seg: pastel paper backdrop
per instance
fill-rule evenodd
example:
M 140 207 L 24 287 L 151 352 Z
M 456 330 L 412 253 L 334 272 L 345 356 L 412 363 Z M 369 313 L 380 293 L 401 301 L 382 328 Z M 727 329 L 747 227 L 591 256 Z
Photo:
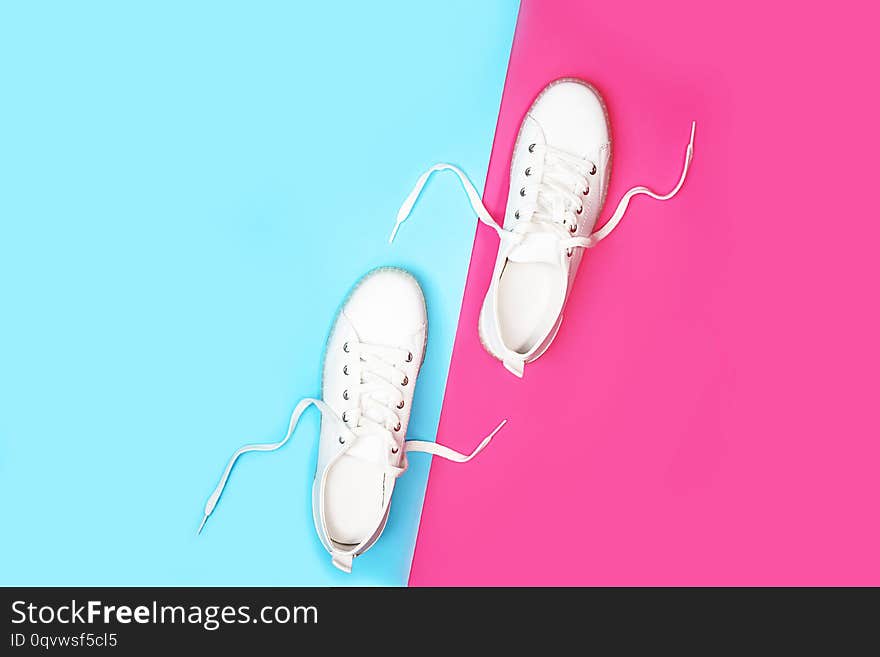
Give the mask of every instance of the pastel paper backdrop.
M 639 197 L 616 232 L 586 256 L 556 344 L 518 381 L 482 352 L 475 324 L 497 250 L 497 236 L 481 226 L 475 243 L 441 421 L 441 435 L 462 437 L 504 415 L 511 421 L 466 477 L 450 464 L 433 464 L 410 584 L 880 584 L 880 431 L 877 376 L 880 367 L 877 248 L 880 230 L 874 198 L 878 134 L 876 6 L 846 1 L 819 9 L 792 2 L 705 3 L 696 1 L 595 3 L 571 0 L 522 1 L 484 198 L 495 216 L 503 216 L 512 146 L 524 112 L 548 80 L 572 74 L 594 82 L 608 102 L 614 141 L 614 164 L 607 215 L 623 192 L 635 183 L 670 189 L 678 176 L 691 119 L 698 120 L 693 168 L 681 194 L 665 204 Z
M 409 267 L 425 287 L 431 336 L 410 425 L 412 436 L 434 437 L 474 230 L 463 198 L 438 195 L 408 224 L 401 244 L 386 245 L 397 207 L 421 170 L 438 158 L 451 158 L 480 178 L 486 170 L 517 10 L 514 0 L 483 2 L 195 3 L 40 2 L 4 4 L 0 11 L 0 571 L 1 585 L 287 585 L 404 584 L 407 579 L 429 462 L 417 454 L 396 492 L 390 523 L 380 543 L 346 576 L 332 567 L 313 530 L 310 496 L 316 453 L 317 414 L 310 410 L 290 444 L 278 453 L 247 455 L 236 467 L 223 498 L 201 537 L 195 537 L 204 504 L 232 451 L 247 441 L 278 441 L 299 398 L 319 394 L 323 345 L 338 306 L 355 280 L 377 264 Z M 468 437 L 481 437 L 489 425 L 469 428 Z

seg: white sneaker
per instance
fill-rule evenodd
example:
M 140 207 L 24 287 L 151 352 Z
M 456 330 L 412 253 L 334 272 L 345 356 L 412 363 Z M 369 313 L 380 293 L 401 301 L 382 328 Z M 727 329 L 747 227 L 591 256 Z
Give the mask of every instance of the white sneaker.
M 247 445 L 234 452 L 219 483 L 206 504 L 200 532 L 220 498 L 235 461 L 248 451 L 273 451 L 284 445 L 292 434 L 303 411 L 314 404 L 322 413 L 318 459 L 312 495 L 314 520 L 318 535 L 337 567 L 350 573 L 353 558 L 369 549 L 380 536 L 387 522 L 395 480 L 407 470 L 407 452 L 423 452 L 466 463 L 483 449 L 506 421 L 502 421 L 468 456 L 432 442 L 405 440 L 416 381 L 426 351 L 427 317 L 423 293 L 415 278 L 399 268 L 379 268 L 364 276 L 349 295 L 338 314 L 326 346 L 323 376 L 323 400 L 305 398 L 295 407 L 286 436 L 279 443 Z
M 535 361 L 550 346 L 562 323 L 563 312 L 585 249 L 593 246 L 609 234 L 620 221 L 632 197 L 643 193 L 661 201 L 672 198 L 683 185 L 693 154 L 694 122 L 680 180 L 672 191 L 662 196 L 642 186 L 627 191 L 612 216 L 600 230 L 593 231 L 604 205 L 610 177 L 611 153 L 610 127 L 604 103 L 594 87 L 577 79 L 560 79 L 548 85 L 531 106 L 521 126 L 512 157 L 510 188 L 503 229 L 493 220 L 466 174 L 450 164 L 438 164 L 423 174 L 401 208 L 390 241 L 409 214 L 432 172 L 451 169 L 459 178 L 479 219 L 494 229 L 501 239 L 491 282 L 480 313 L 479 332 L 484 348 L 514 374 L 522 378 L 525 363 Z

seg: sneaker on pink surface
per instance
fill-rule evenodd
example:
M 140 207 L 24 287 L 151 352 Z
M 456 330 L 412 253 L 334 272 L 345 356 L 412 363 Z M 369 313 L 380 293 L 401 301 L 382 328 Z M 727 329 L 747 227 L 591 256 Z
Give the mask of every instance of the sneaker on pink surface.
M 458 168 L 449 164 L 437 164 L 422 175 L 400 209 L 390 240 L 410 213 L 432 172 L 452 170 L 459 178 L 480 221 L 494 229 L 501 239 L 489 288 L 482 306 L 478 327 L 482 346 L 516 376 L 523 377 L 525 364 L 534 361 L 548 349 L 562 325 L 564 309 L 586 248 L 591 248 L 607 236 L 621 220 L 632 197 L 642 193 L 658 200 L 672 199 L 683 184 L 692 158 L 695 122 L 692 126 L 684 164 L 678 184 L 669 192 L 661 195 L 641 185 L 628 190 L 605 225 L 595 230 L 606 200 L 611 168 L 612 146 L 610 126 L 605 105 L 599 93 L 589 84 L 569 77 L 551 82 L 537 97 L 523 120 L 513 152 L 507 205 L 502 228 L 491 216 L 469 178 Z

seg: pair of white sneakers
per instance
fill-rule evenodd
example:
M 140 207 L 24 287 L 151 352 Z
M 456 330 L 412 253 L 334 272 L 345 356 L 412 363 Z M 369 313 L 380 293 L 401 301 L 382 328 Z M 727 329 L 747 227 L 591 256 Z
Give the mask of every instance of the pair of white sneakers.
M 321 399 L 305 398 L 294 409 L 286 436 L 277 443 L 244 445 L 232 455 L 213 494 L 208 498 L 199 532 L 214 510 L 237 459 L 249 451 L 273 451 L 283 446 L 293 434 L 301 414 L 312 404 L 322 413 L 318 459 L 313 489 L 313 513 L 317 534 L 337 567 L 350 573 L 354 557 L 367 551 L 379 538 L 387 522 L 395 480 L 407 470 L 407 452 L 422 452 L 465 463 L 481 451 L 507 421 L 503 421 L 467 455 L 435 443 L 406 439 L 416 381 L 426 351 L 427 315 L 424 296 L 416 278 L 400 268 L 381 268 L 368 273 L 354 288 L 338 313 L 326 346 Z M 521 378 L 525 364 L 538 358 L 549 347 L 561 325 L 564 307 L 584 251 L 608 235 L 622 217 L 631 198 L 642 193 L 663 201 L 675 195 L 683 183 L 693 152 L 693 128 L 680 181 L 672 191 L 662 196 L 642 186 L 627 191 L 611 218 L 599 231 L 593 231 L 604 203 L 610 175 L 611 151 L 610 130 L 605 106 L 596 90 L 580 80 L 564 79 L 551 83 L 538 97 L 523 120 L 513 155 L 510 190 L 504 228 L 496 224 L 464 172 L 449 164 L 438 164 L 423 174 L 401 208 L 390 240 L 410 213 L 430 175 L 437 170 L 451 170 L 459 177 L 480 220 L 493 228 L 501 238 L 497 260 L 479 320 L 479 333 L 486 350 Z

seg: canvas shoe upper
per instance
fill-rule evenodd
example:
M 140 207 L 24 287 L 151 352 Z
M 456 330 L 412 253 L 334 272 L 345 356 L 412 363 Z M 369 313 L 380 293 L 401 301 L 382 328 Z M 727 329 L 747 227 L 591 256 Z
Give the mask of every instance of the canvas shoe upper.
M 522 240 L 504 240 L 499 250 L 491 282 L 480 313 L 479 330 L 484 347 L 517 375 L 522 377 L 524 364 L 537 358 L 551 343 L 561 323 L 563 309 L 584 252 L 582 246 L 586 246 L 604 204 L 610 172 L 611 148 L 610 130 L 604 105 L 597 92 L 587 84 L 573 80 L 561 80 L 550 84 L 538 97 L 522 121 L 512 159 L 509 194 L 503 224 L 515 231 L 520 227 Z
M 369 273 L 359 281 L 339 311 L 326 345 L 321 399 L 304 398 L 295 408 L 285 437 L 277 443 L 246 445 L 235 452 L 229 461 L 219 483 L 207 502 L 199 533 L 218 502 L 236 460 L 248 451 L 273 451 L 284 445 L 293 433 L 302 413 L 313 404 L 322 414 L 316 473 L 312 490 L 313 514 L 317 534 L 337 567 L 350 573 L 353 558 L 369 549 L 381 535 L 387 521 L 396 479 L 407 470 L 407 452 L 423 452 L 464 463 L 481 451 L 505 422 L 501 422 L 469 455 L 432 442 L 406 440 L 415 385 L 425 353 L 427 333 L 427 318 L 424 296 L 416 278 L 399 268 L 380 268 Z
M 357 440 L 350 441 L 333 421 L 322 421 L 317 470 L 313 488 L 313 507 L 315 523 L 319 536 L 339 567 L 350 570 L 352 557 L 371 547 L 384 528 L 395 481 L 406 469 L 405 439 L 417 377 L 424 357 L 427 335 L 427 315 L 422 291 L 415 278 L 402 270 L 387 268 L 373 271 L 359 282 L 338 314 L 326 346 L 322 396 Z
M 493 220 L 469 179 L 457 167 L 439 163 L 423 174 L 399 211 L 391 241 L 411 210 L 433 171 L 452 170 L 459 178 L 480 221 L 492 227 L 501 239 L 490 283 L 480 314 L 479 332 L 483 346 L 512 372 L 521 378 L 526 363 L 535 360 L 550 346 L 561 325 L 563 312 L 585 249 L 593 246 L 609 234 L 620 221 L 632 197 L 641 193 L 663 201 L 673 197 L 683 184 L 693 154 L 694 124 L 680 179 L 672 191 L 662 196 L 642 186 L 629 189 L 608 221 L 599 230 L 595 228 L 603 208 L 610 178 L 611 154 L 610 129 L 605 105 L 597 91 L 585 82 L 568 78 L 555 81 L 544 89 L 528 111 L 522 122 L 512 157 L 509 194 L 502 228 Z

